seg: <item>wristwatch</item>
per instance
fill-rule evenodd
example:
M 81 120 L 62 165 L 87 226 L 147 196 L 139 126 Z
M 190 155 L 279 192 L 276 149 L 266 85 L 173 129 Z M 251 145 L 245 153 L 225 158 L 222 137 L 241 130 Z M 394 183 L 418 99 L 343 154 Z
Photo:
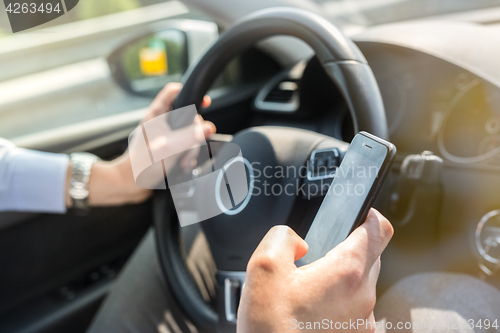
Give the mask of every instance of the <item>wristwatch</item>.
M 69 192 L 72 202 L 72 207 L 81 210 L 88 210 L 89 182 L 91 171 L 94 163 L 100 159 L 96 156 L 89 153 L 78 152 L 70 154 L 71 168 L 71 175 Z

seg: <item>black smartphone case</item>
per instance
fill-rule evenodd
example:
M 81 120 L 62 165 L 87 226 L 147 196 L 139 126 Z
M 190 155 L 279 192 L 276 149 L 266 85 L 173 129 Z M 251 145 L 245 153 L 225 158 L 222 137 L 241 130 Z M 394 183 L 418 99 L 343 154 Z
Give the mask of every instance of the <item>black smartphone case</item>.
M 355 222 L 350 232 L 351 233 L 364 222 L 370 209 L 380 190 L 390 170 L 395 159 L 396 153 L 396 149 L 395 145 L 387 141 L 377 137 L 367 132 L 362 131 L 357 134 L 362 135 L 387 147 L 388 149 L 388 153 L 386 159 L 383 164 L 383 168 L 379 171 L 376 181 L 369 194 L 369 199 L 365 201 L 365 203 L 357 217 Z

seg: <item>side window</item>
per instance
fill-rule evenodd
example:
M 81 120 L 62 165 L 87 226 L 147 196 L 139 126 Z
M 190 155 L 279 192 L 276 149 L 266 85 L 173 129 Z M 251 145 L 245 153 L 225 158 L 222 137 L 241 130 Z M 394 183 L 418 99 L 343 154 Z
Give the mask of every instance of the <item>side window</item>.
M 49 22 L 25 31 L 12 33 L 5 10 L 0 10 L 0 137 L 11 139 L 116 114 L 137 110 L 148 106 L 153 97 L 142 97 L 128 94 L 116 84 L 112 77 L 106 58 L 112 51 L 138 33 L 167 25 L 174 20 L 194 18 L 200 19 L 201 15 L 192 11 L 179 1 L 151 0 L 80 0 L 76 7 L 65 14 Z

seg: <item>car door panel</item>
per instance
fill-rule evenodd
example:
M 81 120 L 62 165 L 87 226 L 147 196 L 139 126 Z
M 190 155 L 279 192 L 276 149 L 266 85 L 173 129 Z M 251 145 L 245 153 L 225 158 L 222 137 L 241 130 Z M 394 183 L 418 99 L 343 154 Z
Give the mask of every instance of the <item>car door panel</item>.
M 0 332 L 84 331 L 120 269 L 151 224 L 151 202 L 147 202 L 137 205 L 92 208 L 85 216 L 71 209 L 65 214 L 33 214 L 10 212 L 0 213 Z M 22 146 L 54 152 L 84 150 L 92 152 L 104 159 L 111 159 L 123 153 L 127 146 L 128 134 L 142 116 L 144 112 L 135 112 L 127 116 L 125 122 L 102 119 L 101 126 L 95 123 L 78 125 L 80 130 L 71 129 L 72 135 L 66 135 L 67 129 L 61 129 L 24 139 Z

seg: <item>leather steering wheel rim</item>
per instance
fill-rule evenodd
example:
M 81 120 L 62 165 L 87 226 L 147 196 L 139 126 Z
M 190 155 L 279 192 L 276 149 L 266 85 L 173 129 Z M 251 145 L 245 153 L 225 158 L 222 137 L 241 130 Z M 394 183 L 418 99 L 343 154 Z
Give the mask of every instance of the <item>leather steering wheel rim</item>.
M 279 35 L 295 36 L 310 45 L 328 74 L 339 88 L 347 103 L 353 119 L 355 132 L 363 130 L 385 139 L 388 138 L 387 122 L 380 92 L 372 71 L 358 47 L 330 22 L 318 15 L 304 10 L 288 8 L 273 8 L 256 12 L 243 19 L 224 33 L 220 37 L 202 57 L 197 64 L 189 69 L 185 76 L 184 86 L 174 104 L 174 109 L 193 104 L 199 109 L 204 95 L 208 90 L 213 81 L 231 59 L 264 38 Z M 154 199 L 155 208 L 154 213 L 158 251 L 163 274 L 173 293 L 182 308 L 197 327 L 210 332 L 216 331 L 218 323 L 218 315 L 212 307 L 204 301 L 187 269 L 181 249 L 180 227 L 177 219 L 168 212 L 165 203 L 168 197 L 165 193 L 157 192 Z

